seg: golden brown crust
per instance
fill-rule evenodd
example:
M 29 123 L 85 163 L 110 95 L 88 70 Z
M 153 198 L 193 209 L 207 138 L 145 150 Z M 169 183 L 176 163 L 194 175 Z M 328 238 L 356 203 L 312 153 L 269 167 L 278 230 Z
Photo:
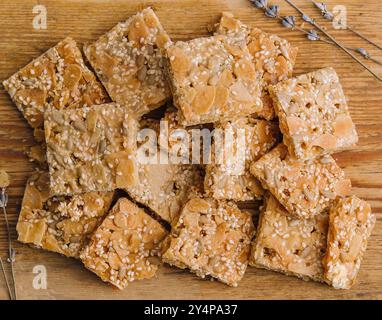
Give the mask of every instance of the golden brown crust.
M 311 279 L 318 281 L 323 282 L 323 270 L 322 259 L 326 250 L 326 243 L 328 224 L 328 212 L 321 213 L 311 219 L 302 220 L 291 217 L 288 213 L 276 199 L 272 195 L 268 195 L 259 219 L 259 223 L 255 240 L 252 249 L 249 264 L 255 266 L 287 274 L 296 276 L 305 280 Z
M 268 91 L 268 86 L 291 77 L 297 54 L 297 48 L 290 45 L 288 41 L 273 34 L 268 34 L 257 28 L 250 28 L 237 19 L 229 12 L 223 12 L 221 19 L 216 28 L 216 34 L 227 34 L 240 37 L 244 37 L 256 69 L 261 74 L 261 89 L 262 109 L 254 114 L 254 116 L 270 120 L 275 117 L 275 113 L 272 100 Z
M 52 107 L 59 109 L 65 109 L 80 108 L 97 104 L 104 103 L 109 101 L 108 97 L 101 84 L 96 78 L 94 74 L 85 66 L 81 53 L 75 41 L 68 37 L 49 50 L 3 82 L 5 88 L 18 108 L 22 113 L 32 128 L 39 129 L 43 128 L 44 113 L 47 108 Z
M 163 69 L 163 50 L 172 42 L 151 8 L 146 8 L 124 22 L 120 23 L 93 43 L 84 47 L 85 54 L 101 80 L 113 101 L 126 106 L 130 114 L 139 117 L 160 106 L 170 97 L 170 90 L 165 79 Z
M 349 289 L 354 285 L 361 263 L 364 254 L 366 250 L 369 237 L 375 224 L 376 218 L 371 212 L 370 204 L 354 196 L 343 199 L 338 199 L 330 210 L 329 228 L 328 237 L 328 249 L 324 260 L 325 274 L 325 278 L 335 289 Z
M 328 155 L 314 159 L 306 160 L 297 160 L 290 157 L 287 153 L 287 149 L 284 144 L 280 144 L 251 166 L 251 173 L 260 180 L 264 188 L 268 189 L 275 197 L 287 210 L 291 215 L 301 219 L 311 218 L 329 207 L 337 196 L 345 196 L 349 194 L 351 186 L 350 180 L 345 178 L 345 174 L 332 157 Z
M 324 154 L 331 153 L 347 148 L 356 144 L 358 138 L 355 126 L 350 116 L 344 94 L 337 75 L 333 68 L 325 68 L 287 80 L 281 82 L 274 86 L 270 86 L 270 91 L 275 104 L 275 108 L 280 122 L 280 129 L 284 136 L 284 142 L 288 148 L 290 154 L 295 157 L 301 159 L 312 158 Z
M 109 208 L 113 197 L 113 192 L 91 192 L 82 194 L 78 194 L 71 197 L 57 196 L 51 195 L 49 188 L 49 176 L 47 172 L 37 172 L 31 176 L 27 183 L 25 190 L 18 222 L 16 227 L 18 234 L 18 240 L 41 248 L 47 250 L 57 252 L 66 256 L 78 258 L 80 251 L 87 242 L 90 236 L 96 228 L 101 222 Z
M 112 284 L 120 289 L 124 289 L 129 283 L 135 280 L 146 279 L 153 277 L 159 267 L 152 258 L 158 254 L 159 246 L 167 233 L 161 224 L 152 218 L 126 198 L 121 198 L 114 206 L 106 218 L 94 233 L 88 246 L 85 247 L 81 254 L 81 259 L 87 268 L 98 275 L 102 280 Z
M 92 191 L 110 191 L 115 189 L 128 187 L 137 183 L 137 166 L 135 157 L 138 125 L 137 120 L 127 114 L 125 109 L 113 103 L 84 108 L 64 111 L 51 110 L 47 111 L 45 116 L 45 133 L 47 145 L 47 153 L 52 193 L 57 194 L 71 194 Z
M 162 257 L 163 261 L 181 268 L 188 268 L 199 276 L 203 278 L 207 276 L 212 276 L 222 282 L 232 286 L 236 286 L 243 276 L 247 266 L 250 247 L 250 242 L 254 234 L 254 229 L 250 214 L 239 210 L 236 205 L 227 202 L 214 200 L 206 198 L 195 197 L 189 200 L 183 209 L 180 217 L 169 236 L 165 240 L 163 248 L 163 253 Z
M 259 78 L 251 59 L 245 42 L 233 37 L 222 35 L 217 35 L 209 37 L 194 39 L 187 42 L 180 41 L 175 43 L 166 50 L 166 70 L 173 93 L 175 106 L 179 109 L 179 120 L 185 125 L 192 125 L 204 123 L 212 123 L 233 117 L 249 115 L 261 109 Z

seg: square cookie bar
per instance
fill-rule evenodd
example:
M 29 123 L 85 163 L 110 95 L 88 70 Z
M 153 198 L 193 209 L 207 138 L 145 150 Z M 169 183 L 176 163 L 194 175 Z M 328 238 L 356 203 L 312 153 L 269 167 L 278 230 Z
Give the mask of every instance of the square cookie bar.
M 84 51 L 86 56 L 104 85 L 112 100 L 126 107 L 131 115 L 138 117 L 160 106 L 171 96 L 169 87 L 165 79 L 163 68 L 163 50 L 170 45 L 171 41 L 154 12 L 151 8 L 147 8 L 131 17 L 126 21 L 120 23 L 93 43 L 84 47 Z
M 86 267 L 97 275 L 104 281 L 112 284 L 120 289 L 124 289 L 131 281 L 152 278 L 156 273 L 158 266 L 153 259 L 159 252 L 159 246 L 161 242 L 165 237 L 167 233 L 163 226 L 126 198 L 120 198 L 108 215 L 93 235 L 89 244 L 81 253 L 81 259 Z
M 358 138 L 355 126 L 350 116 L 345 97 L 337 75 L 333 68 L 325 68 L 287 80 L 280 82 L 274 86 L 270 86 L 270 91 L 275 105 L 275 109 L 280 121 L 280 129 L 283 134 L 284 140 L 284 144 L 288 147 L 289 153 L 296 158 L 303 159 L 311 158 L 316 156 L 341 150 L 356 144 Z
M 262 109 L 254 114 L 255 116 L 269 120 L 275 118 L 275 113 L 272 100 L 268 90 L 268 86 L 291 77 L 296 59 L 298 49 L 294 47 L 286 40 L 274 34 L 268 34 L 257 28 L 250 28 L 237 19 L 229 12 L 224 12 L 219 23 L 216 28 L 216 33 L 233 36 L 244 37 L 257 72 L 261 74 L 261 89 Z
M 350 289 L 354 284 L 359 271 L 362 259 L 367 247 L 368 239 L 375 224 L 376 218 L 371 212 L 370 204 L 354 196 L 346 198 L 337 200 L 330 210 L 328 240 L 328 249 L 324 260 L 325 276 L 326 280 L 331 283 L 334 288 L 339 289 Z
M 79 109 L 60 111 L 53 109 L 46 112 L 45 116 L 45 134 L 47 146 L 47 158 L 49 166 L 51 191 L 57 195 L 70 194 L 93 191 L 109 191 L 119 188 L 125 188 L 138 182 L 137 169 L 135 158 L 137 129 L 138 125 L 137 120 L 128 114 L 125 109 L 112 103 Z
M 43 128 L 44 116 L 45 110 L 49 107 L 53 107 L 57 109 L 62 109 L 75 108 L 108 102 L 108 97 L 101 84 L 96 78 L 94 74 L 85 66 L 81 53 L 75 41 L 68 37 L 49 50 L 3 82 L 3 84 L 8 93 L 31 127 L 38 130 Z
M 88 241 L 91 235 L 101 222 L 109 209 L 113 196 L 113 192 L 92 192 L 74 195 L 70 197 L 60 196 L 52 196 L 49 190 L 49 174 L 46 172 L 35 172 L 28 181 L 25 190 L 18 222 L 16 227 L 19 241 L 25 243 L 47 250 L 59 253 L 69 257 L 78 258 L 81 250 Z
M 179 219 L 171 233 L 166 239 L 163 244 L 163 253 L 162 257 L 163 261 L 183 269 L 188 268 L 200 277 L 212 276 L 222 282 L 231 286 L 236 286 L 243 276 L 248 263 L 248 258 L 250 251 L 250 243 L 254 234 L 254 229 L 250 213 L 241 211 L 232 203 L 221 201 L 217 201 L 212 199 L 195 197 L 189 200 L 183 209 Z
M 332 157 L 327 155 L 313 159 L 305 160 L 297 160 L 289 156 L 285 145 L 280 144 L 250 166 L 251 173 L 262 183 L 264 188 L 269 190 L 275 197 L 287 210 L 292 216 L 302 219 L 310 218 L 320 213 L 329 207 L 333 201 L 338 196 L 345 196 L 350 193 L 351 185 L 350 180 L 345 178 L 345 174 Z
M 245 42 L 233 37 L 222 35 L 194 39 L 186 42 L 182 41 L 177 42 L 167 49 L 166 70 L 173 95 L 174 103 L 179 110 L 179 119 L 183 125 L 192 125 L 204 123 L 212 123 L 238 116 L 246 116 L 261 110 L 262 105 L 260 97 L 261 93 L 259 76 L 252 61 Z
M 233 156 L 234 164 L 223 155 L 220 162 L 213 156 L 212 164 L 206 164 L 205 187 L 207 195 L 216 199 L 228 199 L 238 201 L 254 200 L 262 196 L 264 191 L 260 183 L 250 172 L 250 164 L 257 160 L 272 148 L 277 142 L 279 133 L 277 124 L 263 120 L 257 120 L 250 118 L 241 118 L 230 121 L 217 125 L 214 129 L 221 129 L 222 134 L 234 137 L 234 139 L 238 139 L 238 130 L 243 130 L 245 137 L 245 145 L 243 150 L 236 149 L 235 152 L 240 152 L 245 155 L 244 162 L 244 166 L 242 174 L 236 174 L 232 172 L 231 167 L 238 165 Z M 213 144 L 213 152 L 216 152 L 217 145 Z
M 253 245 L 249 262 L 250 265 L 296 276 L 305 280 L 310 279 L 323 282 L 323 267 L 322 260 L 326 250 L 326 244 L 328 225 L 328 215 L 327 211 L 321 213 L 310 219 L 298 219 L 291 217 L 283 207 L 272 195 L 268 195 L 259 218 L 259 222 L 256 234 L 256 239 Z

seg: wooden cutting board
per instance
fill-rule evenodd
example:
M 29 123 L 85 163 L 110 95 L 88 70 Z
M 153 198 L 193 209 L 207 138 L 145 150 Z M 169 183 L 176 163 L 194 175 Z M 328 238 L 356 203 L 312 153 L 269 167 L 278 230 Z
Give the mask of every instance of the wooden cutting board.
M 370 202 L 377 217 L 377 222 L 362 266 L 357 285 L 350 291 L 338 291 L 318 283 L 304 281 L 265 270 L 249 268 L 238 288 L 231 288 L 217 282 L 204 281 L 185 271 L 165 266 L 161 268 L 156 279 L 135 282 L 122 292 L 104 283 L 86 269 L 77 261 L 15 243 L 17 252 L 16 273 L 18 294 L 21 299 L 180 299 L 184 298 L 195 299 L 349 299 L 382 299 L 382 83 L 378 82 L 344 53 L 330 45 L 306 40 L 300 33 L 283 28 L 275 21 L 266 17 L 246 0 L 179 0 L 175 1 L 97 0 L 87 1 L 43 0 L 39 2 L 47 7 L 47 30 L 34 30 L 32 23 L 34 16 L 33 7 L 37 2 L 24 0 L 1 0 L 0 5 L 0 81 L 4 80 L 20 68 L 65 37 L 70 35 L 81 44 L 96 39 L 120 21 L 124 20 L 137 11 L 149 5 L 154 8 L 167 31 L 176 40 L 193 38 L 208 35 L 208 28 L 217 22 L 222 11 L 231 11 L 244 22 L 286 38 L 300 48 L 294 73 L 299 74 L 328 66 L 334 66 L 341 79 L 360 138 L 358 146 L 349 151 L 334 155 L 353 182 L 354 193 Z M 11 221 L 12 237 L 16 239 L 15 227 L 26 180 L 33 170 L 33 166 L 24 155 L 24 150 L 33 144 L 32 132 L 2 87 L 0 93 L 0 167 L 11 173 L 12 183 L 9 189 L 10 196 L 8 209 Z M 341 0 L 341 4 L 346 6 L 349 21 L 369 37 L 382 44 L 382 3 L 378 0 L 363 1 L 361 6 L 357 0 Z M 347 46 L 364 46 L 374 55 L 382 60 L 382 54 L 347 32 L 339 30 L 332 33 Z M 35 290 L 32 285 L 34 275 L 33 270 L 36 265 L 44 265 L 47 271 L 47 289 Z M 307 0 L 295 0 L 302 8 L 331 30 L 331 25 L 320 18 L 318 13 Z M 0 255 L 5 258 L 7 245 L 4 221 L 1 215 L 0 222 Z M 295 11 L 282 0 L 273 2 L 280 4 L 282 13 L 296 15 Z M 7 299 L 6 287 L 0 276 L 0 299 Z M 382 75 L 382 67 L 371 64 L 378 73 Z M 327 0 L 330 9 L 338 0 Z

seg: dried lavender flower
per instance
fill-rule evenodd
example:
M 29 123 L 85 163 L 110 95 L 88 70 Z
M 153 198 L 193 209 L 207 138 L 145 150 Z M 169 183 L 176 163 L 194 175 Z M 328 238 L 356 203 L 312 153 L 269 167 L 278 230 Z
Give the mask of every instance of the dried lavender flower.
M 316 41 L 321 39 L 320 38 L 316 31 L 314 29 L 310 29 L 312 30 L 309 30 L 307 34 L 307 38 L 312 41 Z
M 267 6 L 267 0 L 249 0 L 258 8 L 266 8 Z
M 321 2 L 313 2 L 315 6 L 321 10 L 322 11 L 327 11 L 327 7 L 325 3 Z
M 271 5 L 270 7 L 266 7 L 265 10 L 265 15 L 272 18 L 276 18 L 278 15 L 279 6 L 275 5 Z
M 281 21 L 283 26 L 287 28 L 293 28 L 295 25 L 295 17 L 293 16 L 286 16 L 284 17 L 283 17 Z
M 370 57 L 367 51 L 365 50 L 367 49 L 361 48 L 357 48 L 356 51 L 366 58 L 370 58 Z
M 327 11 L 326 12 L 322 12 L 323 17 L 327 20 L 328 20 L 332 21 L 334 17 L 332 13 Z
M 324 18 L 331 21 L 332 19 L 333 21 L 334 15 L 329 11 L 328 10 L 326 4 L 322 2 L 313 2 L 316 7 L 320 10 Z

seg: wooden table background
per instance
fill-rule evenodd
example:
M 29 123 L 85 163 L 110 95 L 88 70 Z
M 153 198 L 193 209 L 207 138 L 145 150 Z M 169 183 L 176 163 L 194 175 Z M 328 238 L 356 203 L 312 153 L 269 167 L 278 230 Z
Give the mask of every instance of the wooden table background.
M 150 5 L 155 9 L 164 27 L 175 40 L 191 38 L 208 35 L 207 28 L 217 22 L 222 11 L 231 11 L 245 22 L 284 37 L 300 48 L 295 69 L 295 75 L 328 66 L 334 66 L 341 79 L 360 138 L 359 145 L 352 150 L 335 156 L 353 182 L 354 193 L 370 202 L 377 217 L 377 222 L 362 266 L 357 285 L 349 291 L 338 291 L 321 284 L 305 281 L 264 270 L 249 268 L 238 288 L 231 288 L 217 282 L 204 281 L 185 271 L 165 266 L 160 269 L 156 279 L 135 282 L 122 292 L 100 281 L 95 275 L 83 268 L 80 262 L 14 242 L 17 251 L 16 274 L 19 299 L 234 299 L 382 299 L 382 85 L 340 50 L 330 45 L 306 40 L 300 33 L 286 29 L 251 6 L 247 0 L 166 0 L 162 1 L 104 0 L 81 1 L 47 0 L 36 1 L 18 0 L 1 0 L 0 5 L 0 81 L 4 80 L 20 68 L 65 37 L 70 35 L 81 44 L 96 39 L 119 21 L 123 21 L 138 10 Z M 26 180 L 34 168 L 24 154 L 25 149 L 33 144 L 32 132 L 1 86 L 0 95 L 0 168 L 9 172 L 12 180 L 8 207 L 13 239 L 17 239 L 15 227 Z M 366 0 L 361 2 L 354 0 L 327 0 L 330 10 L 334 5 L 341 4 L 346 6 L 349 21 L 369 37 L 382 44 L 382 3 L 378 0 Z M 382 52 L 375 50 L 346 31 L 339 30 L 332 33 L 350 47 L 364 46 L 374 55 L 382 60 Z M 37 3 L 47 7 L 47 30 L 33 30 L 33 7 Z M 35 290 L 32 285 L 34 276 L 33 269 L 36 265 L 44 265 L 47 270 L 47 289 Z M 324 21 L 308 0 L 295 0 L 302 8 L 332 30 L 330 23 Z M 3 215 L 0 219 L 0 254 L 5 260 L 7 241 Z M 273 4 L 280 4 L 282 13 L 296 15 L 295 11 L 282 0 L 274 0 Z M 8 298 L 4 280 L 0 277 L 0 300 Z M 382 67 L 371 64 L 378 73 L 382 75 Z

